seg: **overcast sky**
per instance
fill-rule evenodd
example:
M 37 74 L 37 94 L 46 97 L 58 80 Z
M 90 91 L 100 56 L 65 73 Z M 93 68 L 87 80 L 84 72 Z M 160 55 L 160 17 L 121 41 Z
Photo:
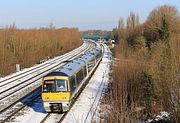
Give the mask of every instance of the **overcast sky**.
M 56 28 L 63 27 L 76 27 L 80 30 L 96 29 L 111 30 L 117 26 L 118 21 L 119 17 L 127 18 L 130 11 L 138 13 L 140 17 L 140 21 L 143 22 L 145 21 L 148 15 L 155 7 L 166 4 L 176 6 L 179 11 L 180 5 L 180 0 L 0 0 L 0 26 L 3 27 L 10 24 L 15 23 L 18 28 L 32 28 L 47 27 L 51 22 Z

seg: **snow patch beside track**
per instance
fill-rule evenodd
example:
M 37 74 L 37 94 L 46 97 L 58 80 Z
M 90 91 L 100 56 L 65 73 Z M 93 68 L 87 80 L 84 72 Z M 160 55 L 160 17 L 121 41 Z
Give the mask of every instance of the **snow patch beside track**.
M 104 87 L 107 85 L 109 78 L 109 72 L 111 60 L 111 53 L 105 45 L 105 50 L 104 55 L 100 64 L 94 74 L 85 88 L 82 92 L 77 100 L 62 122 L 63 123 L 90 123 L 93 118 L 94 114 L 96 111 L 98 105 L 101 98 Z

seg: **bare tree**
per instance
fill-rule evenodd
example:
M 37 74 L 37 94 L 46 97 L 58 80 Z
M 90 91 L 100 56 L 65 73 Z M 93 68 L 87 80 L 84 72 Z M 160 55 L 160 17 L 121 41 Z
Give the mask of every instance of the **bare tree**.
M 118 23 L 118 29 L 124 29 L 125 27 L 124 19 L 121 17 L 120 16 Z
M 127 19 L 127 29 L 134 29 L 139 23 L 139 18 L 138 14 L 133 13 L 135 12 L 130 12 L 130 14 Z

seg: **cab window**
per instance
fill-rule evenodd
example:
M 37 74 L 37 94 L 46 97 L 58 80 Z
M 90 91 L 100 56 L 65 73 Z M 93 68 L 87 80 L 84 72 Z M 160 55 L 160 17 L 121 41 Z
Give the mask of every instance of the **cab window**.
M 44 83 L 43 91 L 46 92 L 54 92 L 55 90 L 55 85 L 56 87 L 55 82 L 54 80 L 45 80 Z
M 44 82 L 43 91 L 46 92 L 58 92 L 67 91 L 68 90 L 67 87 L 68 89 L 67 85 L 67 81 L 65 80 L 45 80 Z
M 56 91 L 67 91 L 67 84 L 66 80 L 56 80 Z

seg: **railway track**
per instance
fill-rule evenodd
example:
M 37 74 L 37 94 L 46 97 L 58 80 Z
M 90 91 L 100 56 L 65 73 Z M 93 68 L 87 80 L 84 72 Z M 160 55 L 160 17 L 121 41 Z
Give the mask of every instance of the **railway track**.
M 2 87 L 15 81 L 22 77 L 27 76 L 25 75 L 31 74 L 35 72 L 40 69 L 41 69 L 50 64 L 53 64 L 54 62 L 58 62 L 61 57 L 62 59 L 62 56 L 58 56 L 60 57 L 57 57 L 53 59 L 47 61 L 43 63 L 33 67 L 29 68 L 24 71 L 21 71 L 16 73 L 12 75 L 10 75 L 6 77 L 0 79 L 0 87 Z M 86 44 L 85 42 L 82 46 L 66 54 L 67 55 L 71 54 L 71 52 L 75 52 L 81 49 L 82 49 L 88 45 Z
M 42 123 L 47 123 L 51 122 L 60 123 L 61 119 L 63 119 L 63 117 L 68 113 L 57 114 L 49 113 L 39 122 Z M 52 120 L 53 118 L 53 122 Z
M 72 55 L 70 54 L 74 54 L 72 53 L 83 50 L 85 48 L 87 48 L 87 46 L 83 44 L 80 48 L 77 49 L 72 52 L 66 54 L 62 56 L 60 56 L 56 58 L 43 63 L 34 67 L 30 68 L 24 72 L 23 71 L 19 72 L 18 73 L 8 77 L 6 77 L 0 80 L 0 88 L 1 92 L 0 90 L 0 94 L 4 92 L 6 90 L 1 90 L 1 89 L 8 87 L 11 88 L 8 86 L 12 84 L 13 85 L 12 83 L 16 83 L 16 81 L 22 79 L 22 77 L 26 77 L 27 79 L 27 76 L 35 73 L 36 75 L 36 73 L 50 65 L 55 63 L 58 62 L 64 58 L 67 59 L 65 58 Z
M 110 62 L 111 56 L 110 51 L 104 46 L 104 52 L 103 58 L 99 66 L 85 88 L 83 90 L 79 97 L 73 105 L 71 109 L 68 113 L 66 117 L 62 120 L 60 120 L 60 122 L 67 123 L 83 122 L 84 123 L 88 122 L 92 122 L 93 117 L 96 117 L 97 115 L 97 109 L 99 104 L 99 100 L 100 100 L 103 94 L 103 92 L 107 86 L 108 76 L 110 66 Z
M 42 102 L 41 99 L 41 88 L 38 88 L 38 89 L 34 91 L 34 92 L 30 94 L 21 101 L 10 107 L 4 112 L 0 114 L 0 123 L 11 122 L 11 120 L 13 120 L 19 113 L 20 115 L 27 110 L 28 110 L 29 106 L 30 106 L 34 105 L 34 107 L 37 103 Z M 44 112 L 44 117 L 41 118 L 43 119 L 38 122 L 43 123 L 48 123 L 49 118 L 50 119 L 54 119 L 57 122 L 61 121 L 66 114 L 66 113 L 59 114 L 55 113 L 45 113 L 45 110 Z
M 12 74 L 13 75 L 9 75 L 3 78 L 0 78 L 0 87 L 1 87 L 7 84 L 12 82 L 14 78 L 15 80 L 17 79 L 29 74 L 29 73 L 33 73 L 34 71 L 35 70 L 39 68 L 44 67 L 46 65 L 52 64 L 57 61 L 58 63 L 59 58 L 63 57 L 62 56 L 58 56 L 58 57 L 51 59 L 43 63 L 33 67 L 29 68 L 24 71 L 25 70 Z M 65 54 L 68 55 L 72 53 L 73 52 L 78 52 L 76 51 L 81 50 L 83 49 L 88 47 L 86 46 L 90 46 L 90 44 L 87 43 L 83 43 L 83 45 L 76 49 L 68 53 Z M 93 45 L 92 43 L 91 46 L 92 45 Z
M 34 92 L 30 94 L 21 101 L 10 107 L 4 112 L 0 114 L 0 123 L 10 122 L 13 119 L 17 116 L 19 115 L 17 114 L 23 114 L 20 112 L 25 112 L 29 107 L 30 106 L 35 105 L 39 102 L 43 102 L 41 100 L 41 88 L 38 88 L 38 89 L 34 91 Z M 38 122 L 43 123 L 44 123 L 48 121 L 48 118 L 52 119 L 53 116 L 57 122 L 66 114 L 59 114 L 45 113 L 45 110 L 44 112 L 45 114 L 41 121 Z
M 46 74 L 51 70 L 54 70 L 64 65 L 67 60 L 71 60 L 77 57 L 83 52 L 85 52 L 89 50 L 96 45 L 92 44 L 86 44 L 86 43 L 81 46 L 81 47 L 66 54 L 53 60 L 48 61 L 40 65 L 29 69 L 23 73 L 21 72 L 0 80 L 0 122 L 5 122 L 18 112 L 24 108 L 30 103 L 34 103 L 32 102 L 37 99 L 41 95 L 33 96 L 31 97 L 35 97 L 30 99 L 29 98 L 28 102 L 23 103 L 23 104 L 19 102 L 23 97 L 27 96 L 27 97 L 35 92 L 34 90 L 38 90 L 41 85 L 41 77 Z M 41 94 L 41 93 L 40 89 L 38 92 Z M 50 65 L 52 67 L 47 67 Z M 32 76 L 32 74 L 36 74 Z M 42 70 L 40 69 L 45 68 Z
M 66 113 L 62 114 L 57 114 L 49 113 L 44 117 L 40 123 L 47 123 L 52 122 L 61 123 L 64 119 L 68 113 L 67 111 Z M 99 85 L 99 89 L 95 97 L 95 100 L 93 101 L 92 106 L 91 105 L 89 112 L 88 110 L 88 114 L 86 118 L 85 119 L 85 123 L 88 118 L 91 112 L 94 111 L 94 113 L 97 108 L 97 105 L 98 101 L 96 99 L 97 99 L 99 95 L 97 94 L 99 93 L 103 90 L 104 84 L 104 78 L 101 82 L 100 87 Z M 85 81 L 86 81 L 88 82 L 91 78 L 96 70 L 96 69 L 99 65 L 100 63 L 96 65 L 94 69 L 89 75 Z M 81 90 L 78 94 L 77 96 L 73 101 L 70 107 L 70 109 L 69 112 L 73 106 L 75 102 L 79 97 L 81 93 L 83 90 L 82 88 Z M 105 73 L 107 72 L 103 73 L 103 76 L 105 76 Z M 103 49 L 104 51 L 104 47 L 103 45 Z M 95 109 L 93 108 L 96 107 Z M 78 122 L 80 121 L 75 121 Z M 83 87 L 85 87 L 84 85 Z M 53 122 L 52 120 L 53 118 Z
M 47 119 L 49 116 L 50 118 L 50 113 L 48 113 L 40 122 L 40 123 L 44 123 Z
M 39 86 L 39 88 L 34 91 L 34 92 L 30 94 L 26 97 L 20 102 L 17 102 L 16 104 L 9 107 L 8 108 L 6 111 L 1 113 L 0 116 L 0 121 L 1 123 L 5 122 L 9 122 L 7 121 L 21 110 L 25 108 L 29 105 L 30 105 L 36 101 L 40 100 L 41 94 L 41 89 Z

